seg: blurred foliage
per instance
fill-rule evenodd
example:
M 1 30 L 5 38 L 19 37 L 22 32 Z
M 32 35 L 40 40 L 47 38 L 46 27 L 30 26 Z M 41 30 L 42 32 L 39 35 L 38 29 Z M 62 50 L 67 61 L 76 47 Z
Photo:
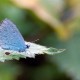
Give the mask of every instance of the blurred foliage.
M 8 18 L 12 20 L 18 27 L 20 31 L 24 37 L 26 41 L 33 41 L 33 43 L 36 39 L 40 39 L 36 43 L 44 45 L 49 47 L 64 48 L 67 50 L 64 53 L 55 55 L 54 56 L 42 55 L 38 55 L 34 58 L 36 59 L 29 58 L 25 59 L 21 59 L 18 61 L 13 61 L 15 60 L 8 62 L 7 61 L 4 63 L 0 63 L 0 80 L 80 80 L 80 62 L 79 64 L 80 56 L 80 34 L 80 0 L 0 0 L 0 20 L 3 20 L 4 18 Z
M 20 73 L 21 71 L 19 65 L 16 64 L 12 62 L 13 63 L 9 62 L 4 62 L 6 63 L 0 63 L 0 80 L 16 80 L 17 76 L 18 76 L 22 73 Z

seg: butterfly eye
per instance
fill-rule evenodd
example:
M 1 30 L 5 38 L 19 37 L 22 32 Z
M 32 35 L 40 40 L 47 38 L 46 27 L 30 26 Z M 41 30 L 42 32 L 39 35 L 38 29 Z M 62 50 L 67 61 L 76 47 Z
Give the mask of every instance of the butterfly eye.
M 9 52 L 5 52 L 6 56 L 7 55 L 11 54 Z
M 31 45 L 26 45 L 26 48 L 29 48 L 30 46 Z

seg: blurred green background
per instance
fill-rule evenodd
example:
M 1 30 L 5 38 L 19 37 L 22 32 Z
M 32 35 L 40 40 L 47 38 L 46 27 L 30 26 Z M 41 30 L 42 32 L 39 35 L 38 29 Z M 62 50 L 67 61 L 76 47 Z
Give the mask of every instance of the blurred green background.
M 4 20 L 3 19 L 7 18 L 14 22 L 17 26 L 23 36 L 26 41 L 29 41 L 37 43 L 48 47 L 52 47 L 66 49 L 66 51 L 60 54 L 54 55 L 36 55 L 36 57 L 35 58 L 31 58 L 21 59 L 19 61 L 15 60 L 9 61 L 5 61 L 4 63 L 0 62 L 0 80 L 80 80 L 80 0 L 0 0 L 0 21 Z M 38 38 L 39 40 L 35 42 Z

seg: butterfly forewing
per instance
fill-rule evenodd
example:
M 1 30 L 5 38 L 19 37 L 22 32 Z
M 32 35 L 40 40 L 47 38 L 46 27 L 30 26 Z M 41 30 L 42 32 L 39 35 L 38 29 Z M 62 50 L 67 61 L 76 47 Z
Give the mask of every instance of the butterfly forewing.
M 17 28 L 16 25 L 13 24 L 10 20 L 6 19 L 0 24 L 0 47 L 4 49 L 14 50 L 19 51 L 24 51 L 26 48 L 26 44 L 25 46 L 24 40 Z

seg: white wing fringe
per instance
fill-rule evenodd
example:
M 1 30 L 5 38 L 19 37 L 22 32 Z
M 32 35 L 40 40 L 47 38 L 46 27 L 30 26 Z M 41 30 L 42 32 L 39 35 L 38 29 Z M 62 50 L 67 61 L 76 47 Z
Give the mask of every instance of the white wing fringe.
M 64 51 L 66 49 L 60 49 L 52 48 L 48 48 L 44 46 L 39 45 L 34 43 L 29 42 L 25 42 L 26 45 L 30 45 L 30 47 L 23 52 L 20 52 L 12 50 L 5 50 L 1 48 L 0 49 L 0 61 L 3 62 L 6 60 L 10 60 L 15 59 L 19 60 L 19 58 L 33 57 L 34 59 L 35 55 L 36 54 L 45 54 L 43 53 L 48 54 L 52 54 L 50 55 L 60 53 Z M 11 54 L 6 54 L 6 52 L 10 53 Z

